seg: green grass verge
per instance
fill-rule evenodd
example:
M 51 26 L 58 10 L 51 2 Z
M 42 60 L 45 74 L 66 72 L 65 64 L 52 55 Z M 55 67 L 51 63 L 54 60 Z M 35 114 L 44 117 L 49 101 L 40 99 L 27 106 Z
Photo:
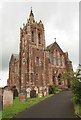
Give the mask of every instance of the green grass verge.
M 14 99 L 13 105 L 10 107 L 4 108 L 2 113 L 2 117 L 3 119 L 6 118 L 8 120 L 8 119 L 13 117 L 14 116 L 18 113 L 24 110 L 29 108 L 34 105 L 40 102 L 41 101 L 45 100 L 45 99 L 54 95 L 55 94 L 53 94 L 43 97 L 41 97 L 37 98 L 39 97 L 35 98 L 30 98 L 26 100 L 28 101 L 24 102 L 20 102 L 18 97 Z
M 75 104 L 74 106 L 75 112 L 77 115 L 81 116 L 81 105 L 79 104 Z
M 2 119 L 2 111 L 0 111 L 0 120 Z

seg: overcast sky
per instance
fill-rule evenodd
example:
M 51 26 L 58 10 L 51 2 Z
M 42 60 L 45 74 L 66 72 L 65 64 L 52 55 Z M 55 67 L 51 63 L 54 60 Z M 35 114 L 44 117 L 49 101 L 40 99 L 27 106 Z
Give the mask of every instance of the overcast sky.
M 1 22 L 2 28 L 1 26 L 2 32 L 2 37 L 1 42 L 2 40 L 2 46 L 0 43 L 0 61 L 2 56 L 2 68 L 0 66 L 0 74 L 1 78 L 0 82 L 0 86 L 2 86 L 6 85 L 6 83 L 8 76 L 8 67 L 10 58 L 13 53 L 19 53 L 20 34 L 20 27 L 24 26 L 23 25 L 23 23 L 26 23 L 29 16 L 31 5 L 32 7 L 35 18 L 35 20 L 39 22 L 40 18 L 41 19 L 44 25 L 45 30 L 45 34 L 46 46 L 54 42 L 54 38 L 56 38 L 57 43 L 58 43 L 64 52 L 68 51 L 70 60 L 72 60 L 74 70 L 75 70 L 79 62 L 79 2 L 48 2 L 39 2 L 41 3 L 33 2 L 29 3 L 25 2 L 4 2 L 0 8 L 2 9 L 1 16 L 2 20 Z M 2 54 L 1 56 L 1 46 L 2 48 Z M 2 72 L 2 76 L 1 74 Z

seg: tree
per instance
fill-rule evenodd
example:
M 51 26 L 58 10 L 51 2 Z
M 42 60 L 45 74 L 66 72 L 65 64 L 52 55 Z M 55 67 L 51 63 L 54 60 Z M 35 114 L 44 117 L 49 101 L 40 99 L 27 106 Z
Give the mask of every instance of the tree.
M 79 69 L 75 72 L 68 72 L 64 74 L 64 79 L 66 79 L 70 82 L 71 86 L 71 88 L 73 95 L 73 101 L 77 104 L 81 104 L 81 84 L 80 80 L 81 78 L 79 77 L 81 74 L 81 70 Z

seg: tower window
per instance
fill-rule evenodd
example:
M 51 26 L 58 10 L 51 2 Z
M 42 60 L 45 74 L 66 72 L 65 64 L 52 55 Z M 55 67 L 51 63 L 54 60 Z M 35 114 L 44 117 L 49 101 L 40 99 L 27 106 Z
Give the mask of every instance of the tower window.
M 33 73 L 31 73 L 31 82 L 33 82 Z
M 38 43 L 41 44 L 41 40 L 40 33 L 38 33 Z
M 32 30 L 32 42 L 34 42 L 34 32 Z
M 39 57 L 36 57 L 36 65 L 39 65 Z

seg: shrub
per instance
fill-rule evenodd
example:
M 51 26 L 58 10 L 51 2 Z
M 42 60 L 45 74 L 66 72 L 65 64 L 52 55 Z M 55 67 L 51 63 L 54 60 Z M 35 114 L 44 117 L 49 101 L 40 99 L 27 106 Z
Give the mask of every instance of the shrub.
M 73 97 L 73 101 L 77 104 L 81 104 L 81 81 L 80 83 L 77 79 L 73 81 L 72 84 L 72 91 L 74 96 Z
M 73 99 L 74 103 L 79 104 L 81 104 L 81 83 L 78 79 L 79 74 L 80 76 L 80 71 L 75 71 L 77 72 L 69 72 L 65 73 L 64 78 L 68 80 L 71 84 L 71 87 L 73 95 Z
M 54 94 L 60 92 L 60 88 L 59 90 L 57 87 L 50 85 L 49 88 L 49 94 Z

